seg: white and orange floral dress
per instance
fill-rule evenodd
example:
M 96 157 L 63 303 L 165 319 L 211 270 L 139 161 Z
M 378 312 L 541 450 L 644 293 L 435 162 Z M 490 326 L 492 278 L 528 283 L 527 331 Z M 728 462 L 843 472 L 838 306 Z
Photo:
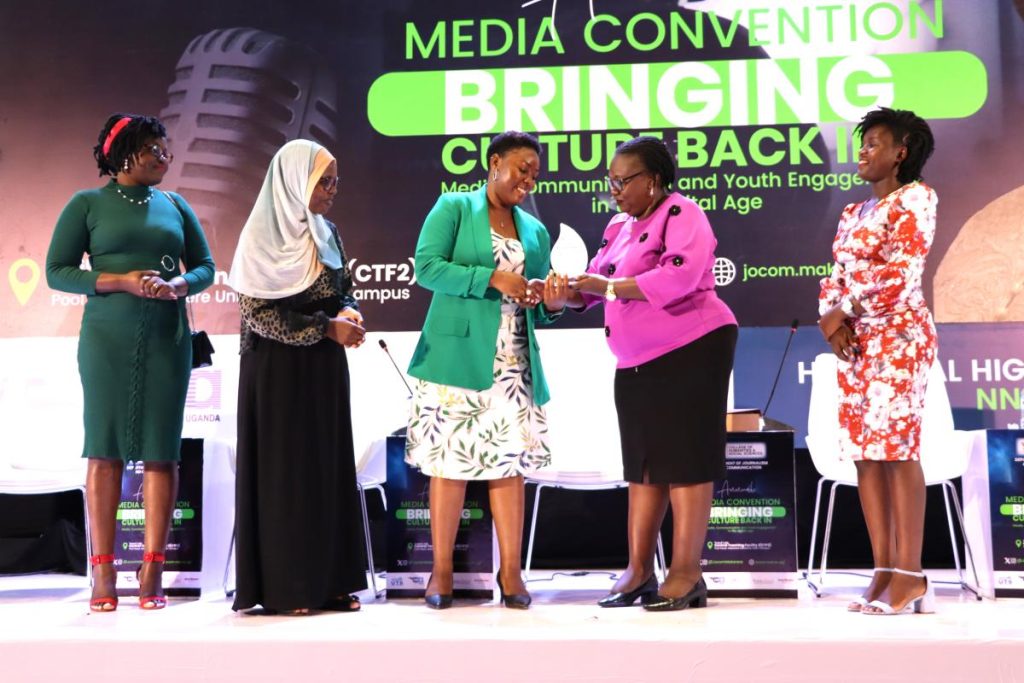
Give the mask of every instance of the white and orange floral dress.
M 860 355 L 851 362 L 838 362 L 840 453 L 844 459 L 882 461 L 919 461 L 921 425 L 928 373 L 937 353 L 936 331 L 921 288 L 926 259 L 935 234 L 937 197 L 933 189 L 920 182 L 912 182 L 894 191 L 871 206 L 864 202 L 848 205 L 843 212 L 833 246 L 835 265 L 830 276 L 822 280 L 818 306 L 821 315 L 849 298 L 857 300 L 865 312 L 851 321 L 859 341 Z

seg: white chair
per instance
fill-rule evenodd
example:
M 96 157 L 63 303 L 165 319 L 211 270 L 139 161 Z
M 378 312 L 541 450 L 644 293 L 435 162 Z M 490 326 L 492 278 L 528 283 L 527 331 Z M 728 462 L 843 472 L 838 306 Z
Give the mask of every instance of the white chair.
M 526 580 L 529 580 L 541 491 L 545 488 L 586 491 L 610 490 L 628 487 L 626 482 L 612 474 L 602 472 L 568 471 L 561 471 L 545 469 L 536 472 L 526 477 L 526 483 L 536 485 L 524 573 Z M 664 577 L 665 555 L 660 530 L 657 540 L 657 552 L 655 564 L 655 571 L 661 581 Z
M 370 444 L 356 463 L 357 485 L 361 507 L 368 567 L 372 588 L 375 596 L 379 596 L 376 580 L 376 573 L 373 554 L 366 498 L 367 490 L 375 490 L 379 492 L 384 509 L 387 510 L 387 502 L 384 486 L 386 479 L 386 439 L 380 439 Z
M 827 571 L 827 561 L 836 491 L 839 486 L 857 486 L 856 468 L 852 461 L 840 459 L 838 449 L 838 397 L 837 358 L 831 353 L 816 356 L 812 369 L 812 382 L 806 442 L 813 463 L 820 476 L 817 489 L 809 555 L 805 577 L 810 588 L 819 596 L 823 587 Z M 930 370 L 926 394 L 921 443 L 921 460 L 926 486 L 938 485 L 942 487 L 952 548 L 960 586 L 979 597 L 977 589 L 965 581 L 955 536 L 952 511 L 955 510 L 976 585 L 978 576 L 970 546 L 965 533 L 962 510 L 953 480 L 966 473 L 970 455 L 970 434 L 954 429 L 951 407 L 945 385 L 946 379 L 940 363 L 937 359 Z M 812 579 L 820 504 L 825 481 L 831 481 L 821 560 L 816 584 Z

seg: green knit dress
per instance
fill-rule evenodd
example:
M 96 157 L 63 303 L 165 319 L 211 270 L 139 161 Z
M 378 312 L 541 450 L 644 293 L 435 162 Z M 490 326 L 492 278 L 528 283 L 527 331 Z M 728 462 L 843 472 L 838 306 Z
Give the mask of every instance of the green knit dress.
M 179 274 L 188 282 L 190 296 L 212 285 L 215 267 L 198 219 L 183 198 L 144 186 L 121 186 L 112 180 L 105 187 L 76 193 L 61 213 L 46 258 L 47 285 L 56 290 L 88 295 L 79 338 L 78 361 L 84 396 L 85 443 L 83 457 L 151 461 L 178 461 L 186 395 L 191 369 L 191 343 L 184 299 L 169 301 L 147 299 L 124 293 L 96 294 L 96 282 L 101 273 L 123 274 L 135 270 L 157 270 L 166 281 Z M 80 263 L 87 252 L 92 270 L 81 270 Z

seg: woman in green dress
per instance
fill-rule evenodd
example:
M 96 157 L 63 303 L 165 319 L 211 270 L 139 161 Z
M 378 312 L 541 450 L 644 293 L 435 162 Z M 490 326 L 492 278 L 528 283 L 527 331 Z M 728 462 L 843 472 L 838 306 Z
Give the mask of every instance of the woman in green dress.
M 117 606 L 114 558 L 115 517 L 120 497 L 124 461 L 144 461 L 145 549 L 139 575 L 140 607 L 157 610 L 167 605 L 162 586 L 164 554 L 177 487 L 181 429 L 191 366 L 191 344 L 184 297 L 200 292 L 214 282 L 214 264 L 198 219 L 182 197 L 154 189 L 162 180 L 172 160 L 162 122 L 152 117 L 116 113 L 106 121 L 93 152 L 101 174 L 113 177 L 104 187 L 76 192 L 59 217 L 46 259 L 47 282 L 52 289 L 88 295 L 80 331 L 78 361 L 84 396 L 85 443 L 82 455 L 88 459 L 86 491 L 93 551 L 93 586 L 90 607 L 93 611 L 113 611 Z M 87 253 L 90 269 L 80 267 Z

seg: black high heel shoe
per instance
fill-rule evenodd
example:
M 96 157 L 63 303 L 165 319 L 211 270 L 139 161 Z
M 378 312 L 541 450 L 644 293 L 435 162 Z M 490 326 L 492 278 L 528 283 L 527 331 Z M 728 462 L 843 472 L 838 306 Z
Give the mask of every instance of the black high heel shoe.
M 439 610 L 450 608 L 453 603 L 453 593 L 448 593 L 444 594 L 438 593 L 439 594 L 427 595 L 425 593 L 424 600 L 428 607 Z M 428 580 L 427 586 L 429 587 L 432 577 L 432 573 Z
M 655 576 L 652 574 L 649 578 L 638 587 L 631 591 L 611 593 L 598 601 L 597 604 L 601 607 L 609 608 L 614 607 L 623 607 L 632 606 L 639 597 L 642 604 L 646 605 L 652 600 L 656 598 L 658 586 Z
M 707 606 L 707 586 L 702 576 L 689 592 L 682 597 L 674 598 L 658 595 L 651 601 L 643 605 L 644 609 L 650 611 L 672 611 L 690 608 L 703 608 Z
M 499 573 L 496 578 L 500 593 L 500 599 L 502 603 L 506 608 L 515 609 L 528 609 L 532 601 L 532 597 L 528 593 L 516 594 L 506 594 L 503 587 Z

